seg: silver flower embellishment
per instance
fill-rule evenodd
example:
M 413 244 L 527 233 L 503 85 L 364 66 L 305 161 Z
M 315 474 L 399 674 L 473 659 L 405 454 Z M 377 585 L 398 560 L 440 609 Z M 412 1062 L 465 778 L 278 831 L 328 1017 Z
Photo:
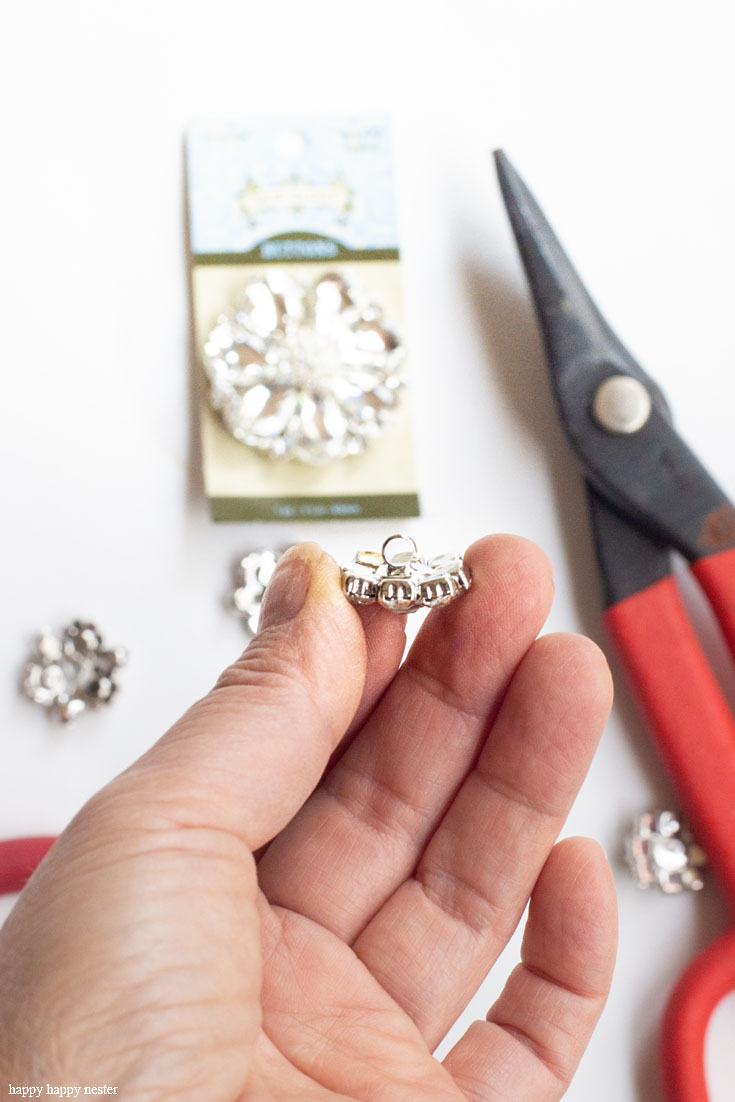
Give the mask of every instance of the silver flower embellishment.
M 117 672 L 127 661 L 127 651 L 121 647 L 107 648 L 97 627 L 90 622 L 74 620 L 57 635 L 45 627 L 37 638 L 23 674 L 23 690 L 32 701 L 46 708 L 64 722 L 69 722 L 87 709 L 94 709 L 111 702 L 117 690 Z
M 204 367 L 210 382 L 210 402 L 234 438 L 274 458 L 296 459 L 309 464 L 320 464 L 361 453 L 392 418 L 404 380 L 401 371 L 404 352 L 396 332 L 384 321 L 380 307 L 357 300 L 345 278 L 333 272 L 306 286 L 281 271 L 250 282 L 244 289 L 234 312 L 220 316 L 204 347 Z

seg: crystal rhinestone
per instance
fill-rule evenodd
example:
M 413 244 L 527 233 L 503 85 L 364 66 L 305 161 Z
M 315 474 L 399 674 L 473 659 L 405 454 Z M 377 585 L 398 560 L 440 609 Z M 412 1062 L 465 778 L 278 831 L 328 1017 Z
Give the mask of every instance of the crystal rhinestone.
M 109 703 L 117 690 L 116 671 L 127 659 L 125 648 L 104 649 L 101 633 L 92 623 L 76 620 L 67 625 L 59 635 L 54 635 L 50 629 L 44 629 L 37 638 L 35 648 L 25 668 L 22 684 L 23 691 L 34 702 L 48 709 L 64 722 L 70 721 L 86 709 Z
M 92 623 L 77 620 L 68 625 L 64 630 L 62 636 L 63 644 L 78 653 L 89 653 L 100 648 L 102 642 L 101 635 Z
M 256 590 L 252 587 L 243 586 L 235 589 L 232 594 L 232 602 L 237 612 L 244 613 L 249 613 L 250 607 L 256 596 Z
M 273 458 L 295 459 L 312 465 L 361 453 L 391 420 L 403 382 L 402 370 L 403 350 L 397 334 L 384 322 L 379 307 L 358 300 L 343 277 L 333 272 L 306 286 L 280 271 L 265 278 L 254 280 L 243 289 L 235 312 L 221 316 L 205 342 L 204 365 L 210 385 L 210 401 L 233 437 Z
M 405 577 L 388 577 L 380 585 L 378 591 L 378 601 L 382 606 L 397 612 L 407 612 L 416 610 L 420 605 L 419 588 L 411 578 Z
M 454 596 L 455 588 L 451 576 L 439 576 L 425 579 L 421 584 L 420 593 L 422 603 L 430 607 L 436 607 L 450 602 Z
M 62 647 L 59 639 L 54 636 L 49 629 L 45 629 L 38 637 L 37 646 L 39 654 L 46 660 L 50 662 L 58 661 L 62 655 Z
M 57 713 L 62 722 L 67 723 L 74 719 L 84 711 L 86 707 L 85 699 L 79 697 L 74 697 L 65 702 L 58 701 Z
M 676 894 L 686 890 L 696 891 L 704 887 L 700 871 L 706 863 L 706 856 L 695 841 L 689 829 L 675 812 L 667 810 L 658 812 L 645 812 L 635 819 L 631 833 L 625 840 L 625 853 L 630 868 L 639 886 L 644 889 L 655 886 L 667 894 Z
M 379 586 L 372 572 L 367 568 L 362 568 L 358 565 L 353 568 L 348 577 L 345 578 L 344 587 L 345 594 L 354 604 L 365 604 L 373 602 L 377 599 Z

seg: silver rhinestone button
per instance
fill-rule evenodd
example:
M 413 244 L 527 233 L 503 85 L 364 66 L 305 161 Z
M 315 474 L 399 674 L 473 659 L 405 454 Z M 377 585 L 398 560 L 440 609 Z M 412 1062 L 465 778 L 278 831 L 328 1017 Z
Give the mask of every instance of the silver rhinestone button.
M 259 549 L 246 554 L 239 560 L 235 570 L 235 585 L 231 595 L 231 603 L 234 610 L 240 615 L 245 626 L 251 635 L 256 635 L 259 616 L 264 593 L 282 553 L 269 549 Z
M 675 812 L 667 810 L 658 812 L 645 812 L 635 819 L 631 833 L 625 840 L 626 858 L 633 874 L 640 887 L 644 889 L 655 886 L 667 894 L 677 894 L 686 890 L 695 891 L 701 890 L 703 883 L 700 871 L 706 863 L 706 856 L 695 841 L 690 831 Z
M 107 648 L 98 629 L 90 622 L 76 620 L 68 624 L 58 636 L 45 627 L 37 637 L 34 648 L 24 668 L 22 687 L 29 699 L 46 708 L 64 722 L 70 721 L 86 710 L 110 703 L 118 689 L 116 677 L 118 670 L 127 663 L 127 652 L 123 647 Z
M 470 580 L 460 555 L 446 554 L 427 560 L 420 555 L 413 540 L 401 535 L 393 535 L 384 542 L 381 552 L 367 551 L 358 552 L 353 561 L 342 567 L 342 585 L 344 594 L 354 604 L 368 604 L 376 601 L 389 610 L 401 613 L 413 612 L 422 607 L 435 607 L 447 604 L 469 589 Z

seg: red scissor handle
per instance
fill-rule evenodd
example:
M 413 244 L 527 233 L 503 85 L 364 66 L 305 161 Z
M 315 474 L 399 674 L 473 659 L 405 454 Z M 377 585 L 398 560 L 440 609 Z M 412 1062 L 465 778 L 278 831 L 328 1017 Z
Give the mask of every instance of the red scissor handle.
M 56 839 L 54 836 L 38 836 L 34 837 L 25 837 L 0 841 L 0 894 L 20 892 L 34 870 L 46 854 Z
M 735 989 L 735 930 L 730 930 L 710 945 L 689 965 L 674 990 L 665 1013 L 661 1038 L 661 1056 L 664 1085 L 668 1102 L 709 1102 L 703 1056 L 707 1025 L 718 1002 L 730 991 Z
M 704 557 L 692 565 L 692 571 L 709 599 L 731 651 L 735 656 L 735 549 L 730 549 Z
M 723 886 L 729 904 L 735 902 L 735 722 L 689 620 L 673 576 L 668 576 L 611 607 L 606 614 L 607 627 L 617 643 L 689 822 Z M 721 997 L 735 988 L 735 932 L 730 931 L 700 954 L 682 977 L 668 1005 L 662 1033 L 662 1060 L 667 1102 L 708 1102 L 704 1063 L 704 1041 L 708 1020 Z M 731 646 L 735 649 L 735 609 L 731 594 L 734 582 L 735 552 L 721 552 L 695 565 L 695 572 L 711 602 Z
M 681 802 L 681 807 L 725 890 L 727 902 L 735 903 L 735 722 L 689 620 L 674 579 L 670 575 L 607 609 L 606 624 L 621 653 Z M 708 592 L 723 589 L 722 574 L 732 552 L 727 552 L 702 562 L 708 563 Z M 705 573 L 704 565 L 698 565 L 698 575 Z

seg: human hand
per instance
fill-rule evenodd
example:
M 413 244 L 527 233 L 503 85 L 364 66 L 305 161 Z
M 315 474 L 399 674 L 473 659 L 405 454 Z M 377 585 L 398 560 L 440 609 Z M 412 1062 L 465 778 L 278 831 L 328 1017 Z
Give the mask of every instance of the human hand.
M 597 647 L 581 637 L 554 634 L 535 641 L 551 602 L 550 570 L 542 552 L 524 540 L 497 535 L 477 542 L 465 556 L 474 584 L 461 599 L 428 615 L 402 667 L 403 619 L 374 606 L 357 611 L 341 596 L 337 566 L 315 544 L 300 544 L 283 558 L 265 597 L 259 634 L 209 695 L 194 705 L 155 746 L 83 806 L 30 881 L 0 933 L 0 1092 L 10 1083 L 114 1083 L 119 1097 L 136 1102 L 236 1102 L 358 1100 L 368 1102 L 551 1102 L 565 1091 L 607 996 L 615 948 L 615 901 L 610 871 L 600 847 L 582 838 L 554 844 L 589 763 L 610 706 L 610 677 Z M 475 1022 L 440 1064 L 431 1053 L 476 990 L 512 933 L 531 897 L 520 963 L 484 1022 Z

